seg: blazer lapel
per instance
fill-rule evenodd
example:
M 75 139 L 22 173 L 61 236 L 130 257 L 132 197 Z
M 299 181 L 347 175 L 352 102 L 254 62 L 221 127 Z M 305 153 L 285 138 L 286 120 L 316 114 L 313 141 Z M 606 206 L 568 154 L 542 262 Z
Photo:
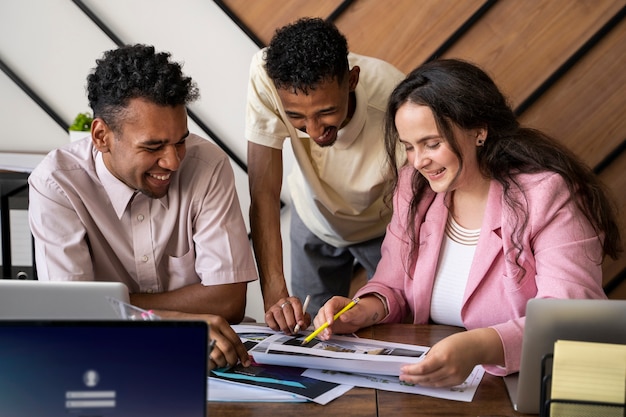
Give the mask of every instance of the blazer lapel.
M 502 223 L 502 186 L 496 181 L 492 179 L 491 183 L 484 217 L 479 239 L 470 270 L 464 297 L 464 304 L 478 287 L 494 262 L 498 255 L 502 252 L 503 248 L 501 233 Z
M 437 194 L 431 206 L 427 209 L 426 216 L 420 228 L 419 245 L 419 252 L 416 265 L 413 271 L 414 283 L 413 289 L 416 293 L 415 300 L 421 300 L 415 303 L 414 307 L 416 317 L 428 319 L 430 312 L 430 303 L 421 302 L 424 299 L 430 299 L 432 293 L 438 261 L 444 234 L 446 221 L 448 214 L 448 210 L 444 203 L 445 194 Z

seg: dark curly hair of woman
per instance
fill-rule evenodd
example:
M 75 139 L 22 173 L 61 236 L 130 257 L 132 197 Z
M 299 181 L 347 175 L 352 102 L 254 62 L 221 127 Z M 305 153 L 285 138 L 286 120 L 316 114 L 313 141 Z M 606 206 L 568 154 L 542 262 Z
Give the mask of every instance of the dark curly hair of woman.
M 265 52 L 265 69 L 277 88 L 282 89 L 290 89 L 295 93 L 300 91 L 307 95 L 309 89 L 313 89 L 322 82 L 336 79 L 340 84 L 348 74 L 349 66 L 347 57 L 348 53 L 347 40 L 339 31 L 334 24 L 319 18 L 303 18 L 277 30 Z
M 153 46 L 137 44 L 130 46 L 125 46 L 105 52 L 102 58 L 96 61 L 97 66 L 87 78 L 87 89 L 89 104 L 95 117 L 101 117 L 115 130 L 118 126 L 119 119 L 123 114 L 130 99 L 143 98 L 158 105 L 167 106 L 185 105 L 199 98 L 199 90 L 191 78 L 183 75 L 181 65 L 169 60 L 171 54 L 164 52 L 156 53 Z
M 484 145 L 476 149 L 479 168 L 484 176 L 498 181 L 503 186 L 505 203 L 517 217 L 510 219 L 516 226 L 517 234 L 512 238 L 518 250 L 517 260 L 522 249 L 521 238 L 523 230 L 528 226 L 528 208 L 525 204 L 525 193 L 516 180 L 517 175 L 523 173 L 554 172 L 560 175 L 566 183 L 571 198 L 598 234 L 605 255 L 617 259 L 622 250 L 615 205 L 601 181 L 575 154 L 555 139 L 538 130 L 521 126 L 504 96 L 486 72 L 471 63 L 453 59 L 441 59 L 426 63 L 412 71 L 396 88 L 389 98 L 385 124 L 387 156 L 394 175 L 393 185 L 397 184 L 399 167 L 396 163 L 396 153 L 399 137 L 395 122 L 396 113 L 401 106 L 408 102 L 429 107 L 432 111 L 438 130 L 449 144 L 462 166 L 463 156 L 453 130 L 454 125 L 466 130 L 481 127 L 486 128 L 488 135 Z M 429 186 L 427 179 L 416 170 L 413 175 L 413 196 L 407 219 L 410 238 L 415 248 L 417 244 L 414 221 L 419 201 Z M 393 187 L 385 200 L 390 201 Z M 518 192 L 523 196 L 522 201 L 515 196 Z

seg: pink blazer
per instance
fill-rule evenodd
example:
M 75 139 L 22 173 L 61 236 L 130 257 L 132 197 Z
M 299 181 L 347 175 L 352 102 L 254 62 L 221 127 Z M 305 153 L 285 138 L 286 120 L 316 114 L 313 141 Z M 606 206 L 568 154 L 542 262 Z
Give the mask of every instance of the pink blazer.
M 483 223 L 464 294 L 461 316 L 466 329 L 492 327 L 500 334 L 505 354 L 505 367 L 485 366 L 490 373 L 501 375 L 517 372 L 519 368 L 526 304 L 532 298 L 606 298 L 602 285 L 602 255 L 601 242 L 591 226 L 572 201 L 568 201 L 569 193 L 563 180 L 558 174 L 547 172 L 536 174 L 522 174 L 516 178 L 526 193 L 526 202 L 519 194 L 515 197 L 529 212 L 527 226 L 521 238 L 523 250 L 518 262 L 523 268 L 518 267 L 515 261 L 516 249 L 513 245 L 515 218 L 504 202 L 502 186 L 495 180 L 491 184 Z M 382 322 L 400 322 L 412 314 L 414 323 L 428 323 L 432 290 L 448 212 L 444 202 L 445 195 L 430 191 L 420 204 L 417 215 L 415 235 L 419 242 L 417 260 L 407 268 L 406 257 L 409 247 L 406 220 L 408 206 L 412 192 L 410 181 L 414 168 L 407 167 L 402 170 L 394 198 L 394 211 L 382 248 L 382 258 L 371 281 L 358 292 L 357 296 L 373 292 L 381 294 L 388 302 L 389 314 Z

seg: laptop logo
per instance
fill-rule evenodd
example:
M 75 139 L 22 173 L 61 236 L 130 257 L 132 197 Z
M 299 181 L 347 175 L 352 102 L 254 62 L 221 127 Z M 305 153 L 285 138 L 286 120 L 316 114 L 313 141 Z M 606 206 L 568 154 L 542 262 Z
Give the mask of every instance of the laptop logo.
M 96 387 L 100 381 L 100 375 L 96 370 L 88 369 L 82 374 L 82 381 L 86 388 L 82 390 L 76 390 L 66 391 L 65 400 L 66 409 L 69 413 L 82 415 L 97 416 L 102 415 L 109 411 L 113 411 L 116 406 L 116 392 L 113 390 L 100 390 L 90 389 Z

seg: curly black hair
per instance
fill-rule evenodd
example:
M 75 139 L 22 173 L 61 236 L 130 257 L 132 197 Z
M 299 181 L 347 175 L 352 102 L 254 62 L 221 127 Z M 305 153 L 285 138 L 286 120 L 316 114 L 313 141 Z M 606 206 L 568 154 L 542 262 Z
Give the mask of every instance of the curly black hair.
M 172 106 L 185 105 L 199 98 L 199 91 L 194 81 L 189 77 L 183 76 L 181 64 L 169 61 L 171 54 L 164 52 L 156 53 L 153 46 L 137 44 L 135 45 L 123 46 L 113 50 L 106 51 L 101 59 L 96 60 L 97 67 L 87 76 L 87 89 L 89 104 L 95 117 L 101 117 L 115 130 L 119 125 L 119 119 L 126 110 L 129 100 L 135 98 L 143 98 L 161 106 Z
M 313 89 L 322 82 L 336 79 L 341 84 L 347 75 L 349 69 L 348 58 L 348 46 L 346 38 L 339 31 L 334 24 L 319 18 L 302 18 L 277 30 L 265 52 L 265 70 L 278 89 L 290 89 L 294 92 L 301 91 L 307 95 L 309 89 Z

